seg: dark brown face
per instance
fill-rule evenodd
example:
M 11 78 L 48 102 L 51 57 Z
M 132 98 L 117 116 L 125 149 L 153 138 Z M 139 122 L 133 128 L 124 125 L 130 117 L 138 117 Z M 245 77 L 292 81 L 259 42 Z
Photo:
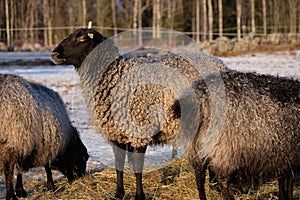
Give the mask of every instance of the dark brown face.
M 74 180 L 75 178 L 79 178 L 85 175 L 86 171 L 87 162 L 89 158 L 89 156 L 87 150 L 85 146 L 79 138 L 74 145 L 69 146 L 66 150 L 63 155 L 58 156 L 55 160 L 51 162 L 51 169 L 55 169 L 60 171 L 61 172 L 67 177 L 70 182 Z
M 81 64 L 89 53 L 100 43 L 105 40 L 106 40 L 106 38 L 96 31 L 91 29 L 78 29 L 61 42 L 52 52 L 52 59 L 55 64 L 66 64 L 73 65 L 78 68 L 79 68 Z
M 85 174 L 86 170 L 87 162 L 89 158 L 89 156 L 86 148 L 82 142 L 81 140 L 77 140 L 77 142 L 74 147 L 73 152 L 74 150 L 74 172 L 77 177 L 81 177 Z

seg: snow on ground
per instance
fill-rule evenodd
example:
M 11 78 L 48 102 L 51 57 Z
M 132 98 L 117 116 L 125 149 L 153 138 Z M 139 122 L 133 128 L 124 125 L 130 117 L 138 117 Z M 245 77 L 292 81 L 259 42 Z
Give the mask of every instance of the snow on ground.
M 262 53 L 256 54 L 247 55 L 232 57 L 227 57 L 221 58 L 225 63 L 230 68 L 242 71 L 255 71 L 259 73 L 266 74 L 291 77 L 300 79 L 300 51 L 286 51 L 284 52 L 277 52 L 273 54 L 260 54 Z
M 79 85 L 79 78 L 72 66 L 40 66 L 32 67 L 12 66 L 0 68 L 0 73 L 14 73 L 20 75 L 29 80 L 43 84 L 55 90 L 60 94 L 67 105 L 71 119 L 80 132 L 81 137 L 87 148 L 91 157 L 89 158 L 88 167 L 89 170 L 103 167 L 103 164 L 109 166 L 113 166 L 114 160 L 111 146 L 104 142 L 99 134 L 92 130 L 88 122 L 88 115 L 86 111 L 84 102 Z M 229 68 L 244 71 L 255 71 L 259 73 L 269 74 L 281 76 L 286 76 L 300 79 L 300 51 L 284 52 L 278 52 L 271 54 L 255 54 L 231 57 L 227 57 L 221 58 Z M 151 170 L 151 165 L 153 165 L 157 168 L 159 163 L 164 163 L 165 165 L 170 158 L 172 149 L 169 145 L 164 147 L 149 147 L 146 154 L 146 166 Z M 42 56 L 41 57 L 46 58 L 50 56 L 50 53 L 24 53 L 20 54 L 4 53 L 0 53 L 0 61 L 6 61 L 13 60 L 16 54 L 18 59 Z M 32 169 L 26 174 L 25 179 L 36 180 L 34 181 L 45 180 L 45 174 L 42 168 Z M 4 198 L 5 193 L 4 178 L 1 174 L 0 177 L 0 198 Z M 55 176 L 60 176 L 59 174 Z

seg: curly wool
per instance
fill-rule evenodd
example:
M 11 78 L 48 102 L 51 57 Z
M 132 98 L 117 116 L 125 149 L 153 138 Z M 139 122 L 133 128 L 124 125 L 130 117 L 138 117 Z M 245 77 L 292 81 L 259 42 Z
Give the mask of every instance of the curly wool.
M 220 181 L 228 181 L 233 174 L 241 176 L 240 184 L 250 187 L 253 182 L 265 182 L 285 174 L 290 169 L 299 166 L 300 142 L 300 82 L 296 80 L 252 73 L 244 73 L 229 70 L 221 73 L 225 85 L 227 97 L 226 100 L 226 107 L 227 111 L 225 120 L 218 139 L 209 151 L 205 149 L 210 142 L 206 134 L 211 120 L 210 102 L 205 99 L 209 99 L 209 94 L 205 92 L 206 87 L 205 82 L 200 80 L 194 84 L 194 89 L 197 91 L 201 114 L 201 127 L 188 151 L 188 159 L 196 169 L 204 160 L 215 173 Z M 200 152 L 208 152 L 206 155 Z
M 183 57 L 172 53 L 157 56 L 145 57 L 118 57 L 118 52 L 115 50 L 102 50 L 96 47 L 85 60 L 78 70 L 89 112 L 92 125 L 101 132 L 104 139 L 108 141 L 115 141 L 137 147 L 153 144 L 170 143 L 177 133 L 179 126 L 179 120 L 174 118 L 170 108 L 177 97 L 177 92 L 188 84 L 198 79 L 202 75 L 195 68 L 192 63 Z M 166 73 L 156 72 L 157 75 L 175 85 L 168 87 L 161 85 L 150 78 L 148 82 L 143 83 L 142 81 L 148 77 L 145 77 L 153 72 L 155 66 L 159 66 Z M 201 61 L 200 65 L 205 67 L 206 62 L 212 62 L 215 67 L 226 71 L 228 68 L 218 59 L 202 54 L 196 54 Z M 154 105 L 159 106 L 166 112 L 163 113 L 158 110 L 151 110 Z M 179 81 L 183 79 L 176 79 L 179 73 L 184 78 L 185 84 Z M 102 62 L 96 65 L 93 59 L 96 58 Z M 101 44 L 105 49 L 112 44 Z M 182 88 L 176 88 L 178 84 Z
M 0 147 L 1 151 L 0 160 L 5 160 L 16 159 L 20 168 L 26 168 L 34 166 L 41 166 L 55 159 L 60 152 L 63 152 L 65 146 L 69 141 L 73 132 L 73 130 L 63 102 L 60 96 L 52 90 L 37 84 L 29 82 L 17 75 L 5 74 L 0 74 L 0 129 Z M 29 167 L 25 160 L 34 156 L 34 158 Z

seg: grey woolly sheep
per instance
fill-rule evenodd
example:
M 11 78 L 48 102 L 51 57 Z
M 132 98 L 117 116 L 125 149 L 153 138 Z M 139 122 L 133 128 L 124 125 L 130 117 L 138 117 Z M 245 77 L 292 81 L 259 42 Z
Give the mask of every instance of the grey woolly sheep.
M 227 111 L 222 128 L 216 131 L 210 123 L 213 119 L 211 113 L 211 107 L 209 99 L 211 94 L 218 93 L 219 85 L 215 85 L 208 93 L 206 83 L 215 81 L 216 77 L 213 75 L 206 77 L 206 80 L 199 80 L 193 84 L 193 90 L 197 91 L 198 102 L 189 102 L 199 104 L 200 108 L 200 126 L 197 135 L 193 140 L 187 154 L 190 162 L 195 169 L 196 181 L 200 199 L 205 200 L 206 198 L 204 185 L 206 170 L 209 169 L 216 178 L 221 187 L 221 193 L 225 199 L 234 199 L 234 194 L 232 190 L 232 186 L 238 186 L 242 188 L 247 188 L 259 185 L 268 181 L 278 178 L 279 188 L 279 199 L 293 200 L 293 170 L 299 168 L 300 162 L 300 82 L 292 79 L 252 73 L 244 73 L 230 70 L 225 72 L 221 72 L 221 76 L 224 82 L 226 95 L 226 107 Z M 179 101 L 176 101 L 173 106 L 176 118 L 180 118 L 180 108 Z M 220 131 L 216 141 L 210 141 L 210 133 Z M 179 100 L 188 102 L 190 97 L 184 94 Z M 206 148 L 210 146 L 208 150 Z
M 157 81 L 157 78 L 171 84 L 182 86 L 190 83 L 198 79 L 200 74 L 189 61 L 182 57 L 171 53 L 155 56 L 131 56 L 128 54 L 125 56 L 120 56 L 117 48 L 111 40 L 104 37 L 99 33 L 91 29 L 78 29 L 60 43 L 52 52 L 52 58 L 55 64 L 73 64 L 80 77 L 84 95 L 90 115 L 90 119 L 94 128 L 99 128 L 104 139 L 112 143 L 115 157 L 115 161 L 117 176 L 117 185 L 115 197 L 122 199 L 124 195 L 123 173 L 126 150 L 133 152 L 132 156 L 133 168 L 136 178 L 136 199 L 145 199 L 142 184 L 142 174 L 144 159 L 144 154 L 148 145 L 166 144 L 171 142 L 175 136 L 179 126 L 179 119 L 175 119 L 169 111 L 176 97 L 173 90 L 179 89 L 170 84 L 170 89 Z M 225 69 L 225 65 L 218 59 L 201 54 L 204 64 L 208 60 L 218 67 Z M 158 105 L 164 109 L 165 113 L 161 115 L 160 110 L 153 111 L 153 105 Z M 186 78 L 182 83 L 180 78 L 174 78 L 179 75 Z M 157 72 L 154 76 L 150 76 L 153 72 Z
M 0 153 L 0 163 L 1 167 L 4 171 L 6 184 L 6 199 L 15 199 L 26 196 L 26 192 L 23 188 L 22 179 L 22 172 L 26 171 L 30 168 L 40 166 L 44 166 L 47 173 L 47 185 L 48 189 L 53 189 L 54 185 L 51 172 L 51 168 L 60 170 L 67 177 L 70 182 L 74 180 L 74 175 L 80 176 L 84 175 L 86 168 L 86 164 L 88 157 L 87 150 L 82 142 L 76 129 L 72 126 L 64 104 L 60 96 L 52 90 L 41 85 L 29 82 L 19 76 L 10 74 L 0 74 Z M 15 166 L 18 170 L 16 189 L 16 195 L 13 186 L 13 176 Z

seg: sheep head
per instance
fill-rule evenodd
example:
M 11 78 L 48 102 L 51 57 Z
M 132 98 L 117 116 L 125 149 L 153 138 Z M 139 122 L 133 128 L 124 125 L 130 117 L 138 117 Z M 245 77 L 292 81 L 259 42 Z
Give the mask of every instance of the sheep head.
M 77 177 L 79 178 L 85 175 L 86 170 L 86 166 L 89 156 L 89 155 L 85 146 L 79 136 L 77 130 L 73 127 L 74 133 L 74 137 L 75 141 L 70 142 L 73 143 L 67 146 L 67 147 L 62 154 L 58 155 L 56 159 L 51 162 L 51 168 L 54 169 L 58 170 L 64 174 L 67 178 L 69 182 L 71 182 Z
M 79 68 L 81 64 L 89 53 L 99 44 L 105 40 L 108 38 L 106 38 L 96 31 L 92 29 L 78 29 L 66 38 L 59 44 L 57 46 L 52 52 L 51 57 L 52 55 L 52 59 L 55 64 L 68 64 L 73 65 L 77 68 Z

